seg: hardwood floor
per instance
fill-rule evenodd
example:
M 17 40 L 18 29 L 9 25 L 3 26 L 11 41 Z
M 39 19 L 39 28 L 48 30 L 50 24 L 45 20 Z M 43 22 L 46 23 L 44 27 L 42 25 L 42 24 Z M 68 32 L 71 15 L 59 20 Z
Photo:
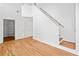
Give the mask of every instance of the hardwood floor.
M 61 45 L 72 49 L 75 49 L 75 43 L 66 41 L 65 40 L 61 40 L 63 41 L 59 44 Z
M 13 36 L 7 36 L 9 37 L 4 37 L 3 41 L 5 42 L 13 40 L 15 40 L 15 37 Z
M 1 45 L 0 43 L 0 55 L 3 56 L 75 56 L 75 54 L 70 53 L 66 51 L 53 47 L 46 44 L 33 39 L 31 38 L 33 37 L 28 37 L 30 38 L 26 38 L 18 40 L 14 40 L 2 43 Z

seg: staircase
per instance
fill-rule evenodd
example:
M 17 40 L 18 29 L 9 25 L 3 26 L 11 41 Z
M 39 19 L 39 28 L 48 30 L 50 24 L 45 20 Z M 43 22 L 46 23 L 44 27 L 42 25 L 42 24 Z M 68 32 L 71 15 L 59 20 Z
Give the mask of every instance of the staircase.
M 48 11 L 46 11 L 40 7 L 35 3 L 34 2 L 34 6 L 36 6 L 44 15 L 45 13 L 45 17 L 46 15 L 50 20 L 51 21 L 58 26 L 59 30 L 59 41 L 63 41 L 61 40 L 65 37 L 63 36 L 64 30 L 64 26 L 59 22 L 55 19 L 48 13 L 46 12 Z

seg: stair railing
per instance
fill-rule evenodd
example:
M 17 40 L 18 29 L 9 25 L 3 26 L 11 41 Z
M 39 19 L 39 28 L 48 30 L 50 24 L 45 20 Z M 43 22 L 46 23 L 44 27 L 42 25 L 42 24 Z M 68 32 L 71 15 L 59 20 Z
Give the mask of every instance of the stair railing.
M 33 4 L 44 14 L 54 23 L 59 27 L 59 39 L 63 38 L 63 30 L 64 26 L 59 22 L 55 19 L 48 13 L 46 12 L 48 11 L 46 11 L 40 7 L 35 3 Z

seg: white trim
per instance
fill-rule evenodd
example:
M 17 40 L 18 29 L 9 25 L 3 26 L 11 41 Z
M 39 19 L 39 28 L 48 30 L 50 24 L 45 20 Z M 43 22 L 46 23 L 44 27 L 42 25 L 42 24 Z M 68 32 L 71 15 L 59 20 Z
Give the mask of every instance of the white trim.
M 60 45 L 56 45 L 52 44 L 49 43 L 41 40 L 37 38 L 33 37 L 33 39 L 34 39 L 47 44 L 51 46 L 53 46 L 60 49 L 64 50 L 73 54 L 79 55 L 79 51 L 72 49 L 64 47 Z
M 75 41 L 73 41 L 66 39 L 62 39 L 65 41 L 66 41 L 70 42 L 75 43 Z
M 0 44 L 2 43 L 1 41 Z
M 16 38 L 18 37 L 15 37 L 15 40 L 24 39 L 24 38 L 33 37 L 32 35 L 27 35 L 29 36 L 20 37 Z

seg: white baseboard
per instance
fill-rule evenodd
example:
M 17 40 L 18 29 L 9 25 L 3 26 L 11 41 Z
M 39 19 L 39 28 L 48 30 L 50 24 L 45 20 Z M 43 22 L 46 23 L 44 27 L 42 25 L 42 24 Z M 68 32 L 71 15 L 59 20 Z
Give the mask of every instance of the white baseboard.
M 0 44 L 2 43 L 4 42 L 0 42 Z
M 34 39 L 47 44 L 51 46 L 55 47 L 59 49 L 64 50 L 73 54 L 79 55 L 79 51 L 72 49 L 59 45 L 50 44 L 50 43 L 40 40 L 39 38 L 33 37 L 33 39 Z
M 66 39 L 62 39 L 65 41 L 66 41 L 70 42 L 75 43 L 75 41 L 73 41 Z
M 17 40 L 25 38 L 32 37 L 32 35 L 28 35 L 28 36 L 19 37 L 15 37 L 15 40 Z

